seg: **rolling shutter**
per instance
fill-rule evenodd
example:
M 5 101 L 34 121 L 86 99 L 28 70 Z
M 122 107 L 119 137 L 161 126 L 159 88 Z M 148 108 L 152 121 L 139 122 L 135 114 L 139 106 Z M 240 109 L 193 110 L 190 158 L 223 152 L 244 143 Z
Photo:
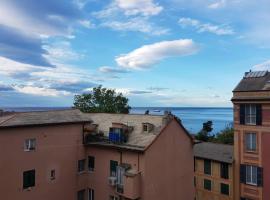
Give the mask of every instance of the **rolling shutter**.
M 243 125 L 245 124 L 245 104 L 240 104 L 240 124 Z
M 246 166 L 244 165 L 240 165 L 240 182 L 242 183 L 246 183 Z
M 262 187 L 263 185 L 263 168 L 259 167 L 257 169 L 257 186 Z
M 262 125 L 262 105 L 261 104 L 257 104 L 256 107 L 256 125 Z

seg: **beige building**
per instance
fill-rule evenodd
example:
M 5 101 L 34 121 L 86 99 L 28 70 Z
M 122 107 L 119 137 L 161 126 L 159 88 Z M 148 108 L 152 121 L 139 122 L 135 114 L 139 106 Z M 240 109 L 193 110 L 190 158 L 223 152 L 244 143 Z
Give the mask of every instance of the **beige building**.
M 194 182 L 196 189 L 196 200 L 233 200 L 233 190 L 234 192 L 233 183 L 233 146 L 213 143 L 208 143 L 205 142 L 194 145 L 194 161 L 195 175 Z
M 35 112 L 11 114 L 0 118 L 0 162 L 1 176 L 0 190 L 1 198 L 8 200 L 27 200 L 31 199 L 46 200 L 57 200 L 61 199 L 70 200 L 139 200 L 173 200 L 177 199 L 194 200 L 193 173 L 193 141 L 182 125 L 180 120 L 171 115 L 156 116 L 150 115 L 102 114 L 83 114 L 76 110 Z

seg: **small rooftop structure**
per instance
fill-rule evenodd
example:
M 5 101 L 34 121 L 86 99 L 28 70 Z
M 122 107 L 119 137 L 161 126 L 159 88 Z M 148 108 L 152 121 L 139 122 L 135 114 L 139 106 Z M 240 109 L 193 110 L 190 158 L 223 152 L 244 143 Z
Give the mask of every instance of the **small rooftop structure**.
M 194 156 L 198 158 L 213 160 L 215 161 L 229 163 L 229 164 L 233 163 L 233 145 L 228 145 L 215 143 L 203 142 L 201 143 L 195 144 L 193 150 L 194 148 Z
M 90 145 L 122 149 L 137 151 L 141 151 L 142 152 L 148 148 L 151 144 L 158 136 L 162 131 L 169 123 L 171 120 L 175 119 L 183 129 L 184 131 L 190 138 L 193 141 L 192 137 L 190 136 L 188 132 L 183 126 L 180 120 L 174 116 L 170 114 L 158 115 L 153 115 L 131 114 L 120 114 L 98 113 L 90 113 L 86 114 L 93 122 L 94 124 L 98 124 L 97 134 L 103 133 L 103 136 L 99 137 L 104 139 L 95 141 L 86 142 L 86 145 Z M 121 124 L 128 129 L 128 136 L 126 141 L 122 143 L 115 143 L 111 141 L 109 137 L 111 128 L 117 124 Z M 145 124 L 151 125 L 151 129 L 149 131 L 145 131 Z M 95 137 L 95 134 L 92 135 Z
M 262 91 L 270 91 L 270 73 L 267 71 L 249 71 L 251 72 L 246 72 L 243 78 L 233 91 L 234 92 L 243 92 Z
M 45 111 L 25 112 L 19 113 L 15 113 L 1 117 L 0 118 L 0 129 L 3 128 L 13 127 L 34 126 L 46 125 L 59 124 L 79 123 L 86 122 L 91 122 L 89 118 L 85 117 L 85 115 L 78 110 L 72 109 L 68 110 L 63 110 Z

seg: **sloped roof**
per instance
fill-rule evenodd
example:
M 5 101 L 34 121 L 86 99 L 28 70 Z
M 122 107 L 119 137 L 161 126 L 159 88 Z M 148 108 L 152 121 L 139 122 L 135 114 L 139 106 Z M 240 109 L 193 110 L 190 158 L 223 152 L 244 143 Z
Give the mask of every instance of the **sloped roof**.
M 270 73 L 267 71 L 253 71 L 251 72 L 246 72 L 245 75 L 233 91 L 234 92 L 243 92 L 260 91 L 266 91 L 270 90 Z
M 194 156 L 199 158 L 208 159 L 221 162 L 229 163 L 233 163 L 233 145 L 228 145 L 215 143 L 203 142 L 201 143 L 195 144 L 193 149 L 194 151 Z
M 28 112 L 16 113 L 2 117 L 0 117 L 0 128 L 14 127 L 27 126 L 46 125 L 55 124 L 76 123 L 83 122 L 90 122 L 89 118 L 85 117 L 85 115 L 78 110 L 72 109 L 68 110 L 60 110 L 48 111 Z
M 90 114 L 86 114 L 93 122 L 93 123 L 98 125 L 98 130 L 103 132 L 105 136 L 109 136 L 109 130 L 111 126 L 112 128 L 112 123 L 120 123 L 133 127 L 133 130 L 129 135 L 128 141 L 124 144 L 122 146 L 133 148 L 143 149 L 147 146 L 154 140 L 161 130 L 167 123 L 166 124 L 166 119 L 164 115 L 153 115 L 131 114 L 120 114 L 98 113 L 88 113 Z M 154 125 L 154 129 L 150 132 L 144 132 L 142 127 L 143 123 L 149 123 Z M 99 144 L 106 146 L 108 146 L 109 145 L 103 142 L 102 142 L 100 143 L 96 143 L 96 145 Z

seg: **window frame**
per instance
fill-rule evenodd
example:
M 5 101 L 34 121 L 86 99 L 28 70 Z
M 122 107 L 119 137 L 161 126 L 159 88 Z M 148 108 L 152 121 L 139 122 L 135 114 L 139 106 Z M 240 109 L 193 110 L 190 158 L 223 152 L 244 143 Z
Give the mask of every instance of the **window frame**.
M 27 138 L 29 139 L 25 139 L 24 142 L 24 151 L 28 152 L 31 151 L 35 151 L 36 149 L 36 138 Z
M 35 182 L 36 176 L 35 169 L 31 169 L 33 170 L 28 170 L 23 172 L 23 189 L 27 189 L 30 188 L 35 187 Z
M 257 104 L 245 104 L 245 124 L 248 125 L 257 125 Z M 252 112 L 255 111 L 255 113 Z
M 220 183 L 220 192 L 222 195 L 226 195 L 229 196 L 230 194 L 230 185 L 225 183 Z M 224 187 L 221 186 L 226 186 L 227 187 L 224 191 Z M 228 192 L 223 192 L 226 191 Z
M 78 173 L 82 173 L 85 172 L 86 159 L 80 159 L 79 161 L 78 159 L 77 166 L 77 171 Z M 82 162 L 82 166 L 81 164 Z
M 203 185 L 205 190 L 210 191 L 212 191 L 212 181 L 209 179 L 204 179 Z M 211 184 L 208 186 L 210 186 L 208 189 L 207 185 L 207 182 Z
M 231 171 L 229 169 L 230 167 L 228 163 L 222 162 L 220 164 L 220 178 L 225 179 L 229 179 L 230 177 L 229 171 Z M 224 169 L 227 169 L 225 175 L 224 174 Z M 225 166 L 227 167 L 224 167 Z
M 204 174 L 207 175 L 212 175 L 212 161 L 208 159 L 204 159 Z M 209 168 L 207 171 L 206 164 L 208 161 L 210 163 Z
M 85 200 L 85 189 L 84 189 L 77 191 L 77 200 L 81 200 Z M 83 199 L 80 198 L 81 196 L 78 195 L 82 195 L 82 198 Z
M 94 189 L 90 188 L 88 188 L 88 200 L 94 200 L 95 198 L 95 194 Z
M 112 160 L 110 160 L 110 176 L 115 177 L 117 176 L 117 171 L 118 161 Z M 116 164 L 115 167 L 115 172 L 113 169 L 112 171 L 113 165 L 113 163 Z
M 245 139 L 244 137 L 245 141 L 245 151 L 248 152 L 257 152 L 257 145 L 258 147 L 257 142 L 258 142 L 257 133 L 255 132 L 246 132 L 245 135 Z M 256 147 L 254 148 L 253 149 L 253 144 Z M 251 139 L 251 141 L 248 140 Z M 254 141 L 255 139 L 255 143 Z
M 90 172 L 94 172 L 95 168 L 95 157 L 93 156 L 88 156 L 88 171 Z
M 257 181 L 258 177 L 257 176 L 258 172 L 258 168 L 257 166 L 247 165 L 246 166 L 246 184 L 256 186 L 258 185 L 258 179 Z M 251 172 L 250 173 L 250 174 L 247 173 Z M 250 167 L 250 171 L 249 169 Z M 250 177 L 250 181 L 249 179 Z
M 55 169 L 52 169 L 50 172 L 50 178 L 51 180 L 55 180 L 56 178 L 56 173 Z

